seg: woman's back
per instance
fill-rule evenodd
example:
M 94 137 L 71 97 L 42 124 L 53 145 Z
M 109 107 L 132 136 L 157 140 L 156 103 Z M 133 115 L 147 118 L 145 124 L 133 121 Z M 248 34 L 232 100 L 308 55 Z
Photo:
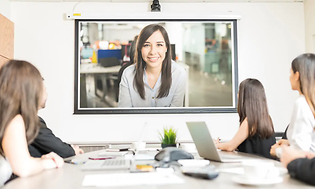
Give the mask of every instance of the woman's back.
M 276 140 L 274 136 L 264 139 L 261 139 L 258 134 L 256 134 L 253 136 L 248 138 L 239 145 L 238 148 L 239 151 L 242 152 L 253 154 L 273 159 L 273 158 L 270 154 L 270 147 L 276 143 Z

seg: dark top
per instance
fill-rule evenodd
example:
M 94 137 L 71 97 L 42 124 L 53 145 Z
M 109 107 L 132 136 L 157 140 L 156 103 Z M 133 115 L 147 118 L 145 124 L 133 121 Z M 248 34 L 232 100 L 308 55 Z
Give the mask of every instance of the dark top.
M 275 144 L 276 142 L 276 140 L 274 136 L 271 137 L 267 139 L 261 139 L 258 134 L 256 134 L 252 137 L 249 137 L 238 146 L 238 150 L 241 152 L 243 152 L 257 155 L 272 159 L 274 159 L 275 158 L 271 156 L 270 153 L 271 146 Z
M 40 122 L 40 126 L 41 126 L 38 134 L 34 141 L 28 146 L 30 154 L 33 157 L 40 157 L 45 154 L 52 152 L 54 152 L 63 158 L 69 157 L 75 155 L 75 152 L 71 146 L 71 145 L 64 142 L 54 135 L 52 131 L 48 128 L 47 127 L 45 122 L 40 116 L 39 118 Z
M 311 159 L 305 158 L 299 158 L 301 159 L 296 159 L 290 162 L 287 167 L 289 173 L 291 177 L 295 178 L 302 181 L 315 186 L 315 158 Z
M 282 136 L 282 139 L 286 139 L 287 141 L 287 132 L 289 125 L 288 125 L 285 130 L 285 131 Z

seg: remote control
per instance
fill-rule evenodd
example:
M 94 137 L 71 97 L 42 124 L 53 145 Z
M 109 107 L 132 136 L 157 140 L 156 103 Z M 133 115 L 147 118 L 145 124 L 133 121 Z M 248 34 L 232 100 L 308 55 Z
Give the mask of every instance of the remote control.
M 214 165 L 209 165 L 211 166 L 207 166 L 202 168 L 196 168 L 195 170 L 183 171 L 183 175 L 184 173 L 185 175 L 194 177 L 204 179 L 214 179 L 219 175 L 219 171 L 216 169 Z

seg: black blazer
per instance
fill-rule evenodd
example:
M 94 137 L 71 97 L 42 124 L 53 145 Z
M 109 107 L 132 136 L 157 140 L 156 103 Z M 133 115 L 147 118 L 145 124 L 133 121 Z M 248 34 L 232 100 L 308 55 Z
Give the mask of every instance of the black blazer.
M 295 178 L 302 181 L 315 186 L 315 158 L 311 159 L 305 158 L 299 158 L 301 159 L 296 159 L 290 162 L 287 167 L 289 173 L 291 177 Z
M 48 128 L 47 127 L 45 122 L 40 116 L 39 118 L 40 122 L 40 126 L 41 126 L 38 134 L 34 141 L 28 146 L 29 150 L 30 153 L 32 157 L 40 157 L 45 154 L 52 152 L 54 152 L 63 158 L 66 158 L 75 155 L 75 151 L 73 149 L 70 144 L 64 142 L 53 134 L 53 132 Z

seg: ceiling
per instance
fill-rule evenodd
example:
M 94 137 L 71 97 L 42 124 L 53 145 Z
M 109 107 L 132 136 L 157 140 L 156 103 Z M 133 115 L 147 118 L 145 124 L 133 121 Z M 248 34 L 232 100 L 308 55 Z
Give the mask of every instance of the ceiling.
M 159 0 L 160 3 L 164 3 L 162 2 L 169 3 L 186 3 L 213 2 L 217 3 L 224 2 L 230 2 L 228 3 L 237 2 L 243 2 L 254 3 L 263 2 L 278 3 L 299 2 L 303 2 L 307 0 Z M 127 3 L 127 2 L 131 3 L 142 2 L 152 2 L 152 0 L 9 0 L 12 2 L 123 2 Z

